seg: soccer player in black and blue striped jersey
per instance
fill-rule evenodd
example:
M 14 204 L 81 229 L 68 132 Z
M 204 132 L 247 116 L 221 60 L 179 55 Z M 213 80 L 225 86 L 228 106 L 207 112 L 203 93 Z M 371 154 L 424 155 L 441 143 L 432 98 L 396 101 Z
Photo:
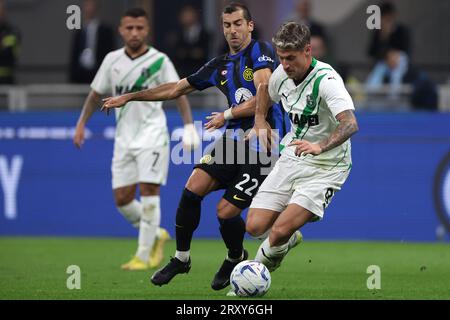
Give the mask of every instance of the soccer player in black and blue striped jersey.
M 271 75 L 278 65 L 276 53 L 272 45 L 267 42 L 253 40 L 251 36 L 254 26 L 250 12 L 246 6 L 238 3 L 233 3 L 224 8 L 222 16 L 224 34 L 229 46 L 229 53 L 215 58 L 206 64 L 196 73 L 176 83 L 165 84 L 159 87 L 114 98 L 105 99 L 103 109 L 120 107 L 131 101 L 149 101 L 170 100 L 197 90 L 203 90 L 210 87 L 217 87 L 228 99 L 229 108 L 224 112 L 211 114 L 205 129 L 219 129 L 227 123 L 226 132 L 215 146 L 211 154 L 207 154 L 195 168 L 185 187 L 178 207 L 176 219 L 176 234 L 177 250 L 174 258 L 163 268 L 157 271 L 151 278 L 152 284 L 161 285 L 168 284 L 174 276 L 180 273 L 187 273 L 191 267 L 190 249 L 192 237 L 200 221 L 201 202 L 205 196 L 214 191 L 224 188 L 225 192 L 217 207 L 221 235 L 228 249 L 227 255 L 210 286 L 215 290 L 220 290 L 228 286 L 231 272 L 238 263 L 248 258 L 248 252 L 242 247 L 245 231 L 245 223 L 241 216 L 241 212 L 250 206 L 252 200 L 268 172 L 267 168 L 271 164 L 267 161 L 267 151 L 260 150 L 257 143 L 244 141 L 245 132 L 253 127 L 256 104 L 255 97 L 259 84 L 268 82 Z M 283 137 L 286 132 L 284 125 L 284 112 L 280 105 L 274 105 L 270 110 L 267 120 L 271 127 L 278 130 Z

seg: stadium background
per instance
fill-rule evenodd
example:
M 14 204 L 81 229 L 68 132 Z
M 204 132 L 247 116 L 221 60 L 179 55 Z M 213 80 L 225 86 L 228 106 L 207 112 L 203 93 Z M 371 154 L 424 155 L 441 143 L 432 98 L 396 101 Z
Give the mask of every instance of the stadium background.
M 75 124 L 90 86 L 70 83 L 68 71 L 71 42 L 74 32 L 66 28 L 68 5 L 81 5 L 82 0 L 5 0 L 8 20 L 21 31 L 14 85 L 0 85 L 0 299 L 224 299 L 224 292 L 211 291 L 209 282 L 224 254 L 224 244 L 220 239 L 215 207 L 222 193 L 216 192 L 203 202 L 202 218 L 192 246 L 193 267 L 188 277 L 177 278 L 171 286 L 161 288 L 148 285 L 148 273 L 125 273 L 119 267 L 135 249 L 137 231 L 131 228 L 114 207 L 110 171 L 114 132 L 114 117 L 96 113 L 88 124 L 87 140 L 81 152 L 73 146 L 72 140 Z M 426 73 L 436 84 L 439 99 L 430 111 L 418 110 L 410 104 L 411 87 L 402 86 L 400 95 L 391 100 L 388 87 L 371 92 L 363 85 L 374 64 L 365 53 L 373 31 L 366 29 L 367 7 L 378 2 L 367 0 L 313 0 L 312 17 L 326 28 L 329 51 L 336 62 L 347 67 L 349 74 L 346 84 L 355 101 L 360 131 L 352 140 L 354 165 L 349 179 L 330 205 L 323 221 L 304 227 L 305 242 L 300 250 L 293 250 L 283 263 L 283 271 L 275 273 L 267 299 L 449 299 L 450 161 L 450 1 L 391 0 L 397 7 L 399 21 L 411 30 L 412 63 Z M 137 5 L 148 9 L 152 22 L 151 44 L 173 56 L 174 50 L 166 47 L 167 31 L 180 32 L 176 23 L 178 11 L 188 3 L 199 9 L 202 24 L 210 31 L 209 57 L 220 53 L 223 42 L 220 23 L 220 10 L 227 1 L 199 0 L 166 1 L 148 0 L 103 0 L 98 15 L 115 30 L 119 17 L 126 8 Z M 247 0 L 258 26 L 259 38 L 268 40 L 283 20 L 292 13 L 296 0 Z M 171 162 L 167 187 L 162 188 L 162 223 L 173 235 L 176 208 L 181 191 L 192 170 L 192 164 L 175 165 Z M 195 121 L 203 121 L 210 112 L 224 109 L 227 101 L 215 90 L 189 96 Z M 165 104 L 173 148 L 180 138 L 182 123 L 172 101 Z M 68 290 L 66 268 L 74 264 L 81 266 L 83 290 Z M 368 290 L 366 269 L 371 265 L 381 266 L 383 290 Z M 248 239 L 244 245 L 253 255 L 259 243 Z M 175 241 L 168 241 L 165 262 L 175 249 Z
M 72 127 L 79 114 L 75 112 L 32 112 L 11 114 L 0 118 L 0 131 L 3 136 L 1 141 L 0 168 L 3 190 L 0 235 L 102 236 L 131 236 L 136 233 L 116 211 L 112 200 L 110 164 L 112 154 L 114 119 L 101 114 L 95 116 L 88 127 L 91 134 L 81 152 L 73 147 L 71 141 Z M 309 239 L 395 240 L 400 241 L 436 241 L 440 223 L 433 194 L 439 166 L 449 152 L 449 132 L 450 114 L 415 113 L 407 114 L 384 113 L 380 114 L 363 114 L 358 115 L 361 131 L 353 140 L 353 169 L 345 188 L 338 193 L 322 222 L 306 226 L 305 231 Z M 172 162 L 170 166 L 168 184 L 162 191 L 162 224 L 173 233 L 176 210 L 180 193 L 192 170 L 193 164 L 176 165 Z M 220 191 L 205 199 L 202 209 L 202 220 L 195 236 L 203 238 L 219 238 L 218 224 L 215 214 L 215 205 L 222 195 Z M 172 149 L 180 139 L 181 120 L 177 112 L 171 111 L 167 115 L 173 138 Z M 203 119 L 208 113 L 197 110 L 194 114 L 195 119 Z M 445 196 L 448 196 L 449 162 L 444 172 L 447 178 Z M 440 185 L 437 191 L 443 197 L 444 188 Z M 211 142 L 204 141 L 204 148 Z M 195 160 L 194 154 L 188 158 Z
M 87 127 L 93 132 L 81 152 L 74 148 L 71 141 L 74 126 L 89 86 L 68 84 L 67 68 L 72 32 L 65 27 L 67 6 L 81 1 L 46 1 L 20 0 L 7 2 L 9 20 L 21 28 L 21 42 L 15 86 L 2 86 L 0 92 L 0 172 L 2 191 L 0 195 L 0 235 L 131 236 L 135 233 L 114 208 L 110 185 L 110 165 L 112 150 L 113 118 L 97 113 Z M 410 107 L 389 105 L 388 99 L 369 100 L 364 89 L 353 90 L 361 131 L 353 140 L 354 165 L 349 181 L 334 200 L 326 215 L 326 219 L 318 225 L 306 227 L 308 237 L 318 239 L 344 239 L 418 241 L 448 240 L 448 223 L 450 211 L 450 164 L 442 164 L 450 149 L 450 140 L 448 87 L 450 64 L 450 21 L 445 18 L 450 9 L 448 1 L 433 0 L 429 6 L 420 1 L 400 1 L 392 1 L 397 6 L 399 19 L 412 30 L 413 62 L 428 73 L 439 85 L 439 105 L 436 112 L 411 111 Z M 334 59 L 350 66 L 355 79 L 364 79 L 372 66 L 365 53 L 371 30 L 365 27 L 368 1 L 336 1 L 318 0 L 313 2 L 313 16 L 327 28 Z M 152 42 L 157 47 L 164 47 L 164 31 L 176 28 L 176 13 L 183 5 L 192 4 L 201 11 L 204 27 L 220 31 L 219 18 L 223 1 L 118 1 L 101 2 L 100 18 L 114 26 L 125 8 L 135 5 L 144 6 L 152 15 Z M 162 190 L 162 224 L 172 232 L 178 198 L 193 165 L 175 165 L 171 162 L 168 185 Z M 252 10 L 262 38 L 267 39 L 293 8 L 294 1 L 265 1 L 265 6 L 259 6 L 257 1 L 246 1 Z M 202 121 L 209 112 L 225 108 L 225 103 L 215 91 L 208 90 L 205 94 L 191 96 L 196 121 Z M 220 195 L 220 191 L 203 203 L 202 222 L 195 236 L 206 238 L 217 238 L 219 234 L 215 214 L 215 204 Z M 169 127 L 172 133 L 181 125 L 179 116 L 169 101 L 166 106 Z M 223 36 L 217 32 L 211 41 L 210 56 L 218 52 Z

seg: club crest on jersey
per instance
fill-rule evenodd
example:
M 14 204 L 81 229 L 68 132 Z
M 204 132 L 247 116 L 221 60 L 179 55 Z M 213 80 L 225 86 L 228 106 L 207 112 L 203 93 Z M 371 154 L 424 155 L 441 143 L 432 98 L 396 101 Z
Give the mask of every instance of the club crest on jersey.
M 253 70 L 249 68 L 246 68 L 243 73 L 243 78 L 247 81 L 253 81 L 254 77 Z
M 307 95 L 306 99 L 306 103 L 307 107 L 314 107 L 316 103 L 314 96 L 311 94 L 309 95 Z
M 213 157 L 212 156 L 208 154 L 209 155 L 206 155 L 200 159 L 200 164 L 211 164 L 213 160 Z
M 252 92 L 249 89 L 245 88 L 239 88 L 235 93 L 235 99 L 237 103 L 237 104 L 241 104 L 243 102 L 250 100 L 253 96 Z
M 143 77 L 147 79 L 150 78 L 151 74 L 151 72 L 149 68 L 146 68 L 142 69 L 141 73 L 141 77 Z

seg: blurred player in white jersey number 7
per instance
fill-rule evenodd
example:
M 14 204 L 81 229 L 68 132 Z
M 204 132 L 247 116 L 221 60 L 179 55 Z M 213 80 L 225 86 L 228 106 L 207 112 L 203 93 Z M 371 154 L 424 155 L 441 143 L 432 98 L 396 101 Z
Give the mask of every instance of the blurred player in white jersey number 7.
M 126 108 L 116 111 L 116 129 L 113 160 L 112 161 L 112 184 L 116 206 L 128 222 L 139 229 L 138 249 L 132 260 L 121 267 L 126 270 L 144 270 L 157 267 L 163 258 L 163 244 L 169 237 L 168 232 L 160 227 L 160 186 L 166 184 L 169 163 L 170 143 L 165 114 L 162 108 L 162 102 L 132 102 Z M 101 97 L 105 95 L 118 95 L 155 87 L 166 83 L 179 81 L 179 76 L 167 55 L 147 45 L 146 40 L 149 33 L 149 19 L 144 9 L 134 8 L 127 11 L 122 17 L 119 28 L 119 32 L 126 46 L 110 53 L 106 56 L 91 86 L 91 91 L 85 103 L 77 124 L 74 140 L 75 145 L 80 148 L 84 141 L 85 125 L 97 107 L 101 105 Z M 189 103 L 185 95 L 175 100 L 185 125 L 183 143 L 186 149 L 198 148 L 200 140 L 194 126 Z M 134 198 L 138 184 L 140 192 L 140 201 Z

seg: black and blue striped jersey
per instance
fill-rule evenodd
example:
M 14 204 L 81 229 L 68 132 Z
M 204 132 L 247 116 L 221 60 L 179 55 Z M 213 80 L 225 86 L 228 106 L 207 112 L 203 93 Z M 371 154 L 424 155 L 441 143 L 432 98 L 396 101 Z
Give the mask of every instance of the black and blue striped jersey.
M 275 51 L 272 45 L 267 42 L 253 40 L 248 47 L 234 55 L 226 54 L 215 58 L 206 64 L 197 72 L 186 79 L 192 87 L 200 91 L 216 86 L 227 98 L 229 107 L 234 107 L 250 99 L 256 95 L 257 90 L 254 84 L 254 74 L 257 70 L 268 68 L 273 72 L 279 64 Z M 286 132 L 286 127 L 284 119 L 284 110 L 280 104 L 274 104 L 269 110 L 267 120 L 274 129 L 278 129 L 282 137 Z M 241 129 L 245 131 L 252 128 L 254 124 L 254 116 L 245 118 L 233 119 L 228 122 L 227 129 Z

